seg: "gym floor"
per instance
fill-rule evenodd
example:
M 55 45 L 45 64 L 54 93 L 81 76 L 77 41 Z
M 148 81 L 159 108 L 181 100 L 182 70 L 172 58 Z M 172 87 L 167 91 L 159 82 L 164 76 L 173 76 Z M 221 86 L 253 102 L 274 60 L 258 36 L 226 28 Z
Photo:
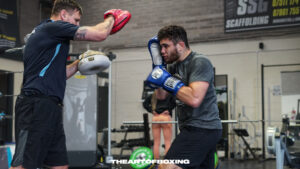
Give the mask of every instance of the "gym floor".
M 276 160 L 274 159 L 269 159 L 264 161 L 254 160 L 226 160 L 220 161 L 220 164 L 219 169 L 276 169 Z M 111 169 L 131 169 L 133 168 L 129 165 L 115 165 L 117 166 L 112 166 Z M 93 168 L 88 168 L 90 169 L 107 168 L 109 167 L 105 167 L 97 166 Z M 284 169 L 288 169 L 288 167 L 284 167 Z M 87 167 L 86 169 L 88 169 Z

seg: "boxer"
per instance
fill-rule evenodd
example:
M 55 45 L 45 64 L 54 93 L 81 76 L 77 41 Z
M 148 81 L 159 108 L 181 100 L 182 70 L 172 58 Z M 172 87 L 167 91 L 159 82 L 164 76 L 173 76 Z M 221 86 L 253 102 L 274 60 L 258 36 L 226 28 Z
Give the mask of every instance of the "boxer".
M 180 168 L 214 169 L 214 156 L 216 145 L 222 134 L 222 127 L 216 100 L 216 94 L 214 86 L 214 73 L 212 64 L 208 58 L 191 50 L 188 41 L 186 32 L 183 27 L 175 25 L 170 25 L 160 29 L 157 36 L 160 46 L 160 51 L 164 60 L 168 65 L 168 69 L 161 65 L 156 65 L 148 76 L 146 80 L 149 85 L 158 87 L 155 91 L 158 96 L 164 96 L 169 94 L 176 96 L 180 133 L 175 139 L 165 157 L 165 159 L 174 160 L 189 160 L 189 164 L 165 164 L 159 165 L 159 168 L 177 169 Z
M 171 95 L 169 95 L 165 98 L 160 97 L 162 96 L 156 94 L 156 92 L 153 93 L 153 94 L 147 97 L 143 103 L 144 108 L 153 114 L 152 119 L 152 121 L 162 121 L 167 123 L 167 122 L 171 121 L 172 117 L 172 111 L 175 107 L 175 99 L 176 98 Z M 163 131 L 164 140 L 165 148 L 165 154 L 167 153 L 171 145 L 172 137 L 172 124 L 154 124 L 153 122 L 152 127 L 152 131 L 154 143 L 153 148 L 153 152 L 155 160 L 160 158 L 160 149 L 161 135 L 161 131 Z M 160 50 L 160 45 L 156 35 L 148 41 L 148 49 L 152 60 L 152 64 L 153 68 L 157 66 L 166 67 L 164 60 L 161 55 Z M 151 87 L 155 88 L 158 86 L 153 86 Z

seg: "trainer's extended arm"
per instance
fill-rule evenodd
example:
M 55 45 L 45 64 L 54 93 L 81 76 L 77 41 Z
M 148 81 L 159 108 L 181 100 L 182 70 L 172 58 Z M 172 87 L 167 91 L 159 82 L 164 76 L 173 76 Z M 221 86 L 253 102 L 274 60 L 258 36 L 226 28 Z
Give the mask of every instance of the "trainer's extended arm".
M 78 29 L 75 34 L 74 39 L 74 40 L 83 41 L 101 41 L 105 40 L 108 36 L 109 34 L 113 34 L 117 32 L 123 28 L 129 21 L 131 17 L 131 14 L 127 11 L 126 11 L 119 9 L 113 9 L 106 11 L 104 14 L 104 21 L 94 26 L 83 26 Z
M 85 26 L 79 27 L 74 36 L 74 40 L 79 41 L 102 41 L 106 39 L 110 33 L 111 30 L 114 23 L 114 19 L 113 16 L 110 16 L 102 22 L 94 26 Z

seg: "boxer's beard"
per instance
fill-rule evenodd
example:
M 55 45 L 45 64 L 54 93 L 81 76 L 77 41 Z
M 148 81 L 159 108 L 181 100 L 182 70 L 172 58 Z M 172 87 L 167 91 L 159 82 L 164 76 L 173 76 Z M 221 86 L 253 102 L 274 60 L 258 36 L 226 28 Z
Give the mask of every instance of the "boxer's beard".
M 176 47 L 175 50 L 171 52 L 170 51 L 169 59 L 164 61 L 167 62 L 165 63 L 169 64 L 174 62 L 178 60 L 179 58 L 179 53 Z

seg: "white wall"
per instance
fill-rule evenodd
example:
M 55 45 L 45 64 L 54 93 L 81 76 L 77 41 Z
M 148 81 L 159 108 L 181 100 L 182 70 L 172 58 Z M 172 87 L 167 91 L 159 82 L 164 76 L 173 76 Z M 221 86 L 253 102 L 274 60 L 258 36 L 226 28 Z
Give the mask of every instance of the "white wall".
M 261 99 L 261 64 L 267 65 L 288 64 L 300 63 L 300 37 L 276 37 L 276 39 L 268 38 L 264 39 L 252 40 L 226 41 L 211 43 L 203 43 L 191 44 L 191 50 L 207 55 L 212 62 L 216 69 L 216 74 L 228 74 L 228 92 L 232 94 L 236 93 L 236 100 L 231 100 L 229 110 L 232 115 L 235 119 L 241 114 L 241 120 L 262 120 Z M 146 47 L 144 48 L 135 48 L 112 51 L 117 54 L 117 59 L 112 63 L 113 69 L 112 110 L 112 123 L 113 127 L 119 127 L 123 121 L 142 121 L 142 113 L 146 111 L 142 108 L 141 101 L 143 82 L 151 70 L 151 59 Z M 247 128 L 250 135 L 249 142 L 254 146 L 261 147 L 262 137 L 261 126 L 261 122 L 255 123 L 242 123 L 230 126 L 237 128 Z M 269 71 L 269 68 L 265 68 L 265 97 L 267 96 L 268 89 L 274 85 L 280 85 L 280 71 L 287 70 L 300 70 L 300 66 L 286 67 L 280 68 L 276 71 Z M 265 98 L 265 105 L 266 121 L 268 118 L 268 111 L 271 116 L 275 116 L 277 121 L 281 119 L 280 104 L 280 97 L 273 96 L 272 102 L 267 105 L 267 98 Z M 264 42 L 264 50 L 259 49 L 259 42 Z M 231 145 L 235 144 L 235 140 L 239 142 L 236 138 L 231 140 Z M 233 85 L 234 80 L 236 83 L 236 90 L 234 90 Z M 233 99 L 233 95 L 229 96 Z M 275 82 L 272 82 L 273 77 Z
M 231 99 L 236 92 L 236 100 L 229 101 L 229 111 L 236 119 L 239 113 L 243 115 L 241 120 L 249 119 L 254 120 L 261 120 L 261 64 L 267 65 L 288 64 L 300 63 L 300 37 L 277 37 L 275 38 L 268 38 L 253 40 L 224 41 L 220 42 L 203 43 L 191 44 L 191 50 L 207 55 L 212 62 L 216 69 L 216 74 L 228 74 L 228 89 Z M 150 56 L 146 47 L 142 48 L 133 48 L 113 50 L 117 57 L 112 63 L 112 128 L 119 128 L 123 121 L 140 121 L 144 118 L 142 114 L 146 112 L 143 108 L 141 99 L 143 87 L 143 82 L 151 70 L 152 65 Z M 276 85 L 280 85 L 280 71 L 291 71 L 300 70 L 300 66 L 289 66 L 287 67 L 275 67 L 265 68 L 265 104 L 266 121 L 271 115 L 273 120 L 280 120 L 281 108 L 281 96 L 276 96 L 267 93 Z M 259 148 L 261 145 L 261 123 L 250 124 L 243 123 L 231 126 L 236 127 L 247 127 L 250 135 L 249 142 L 256 144 Z M 0 69 L 11 71 L 23 71 L 23 63 L 0 58 Z M 18 95 L 22 80 L 22 73 L 16 73 L 15 78 L 14 93 Z M 118 140 L 124 136 L 118 134 L 113 134 L 111 139 Z M 257 47 L 260 42 L 264 42 L 265 48 L 262 50 Z M 132 137 L 141 137 L 142 133 L 132 134 Z M 238 140 L 231 138 L 231 145 Z M 236 83 L 236 91 L 233 86 L 234 80 Z M 271 125 L 280 126 L 280 123 Z

